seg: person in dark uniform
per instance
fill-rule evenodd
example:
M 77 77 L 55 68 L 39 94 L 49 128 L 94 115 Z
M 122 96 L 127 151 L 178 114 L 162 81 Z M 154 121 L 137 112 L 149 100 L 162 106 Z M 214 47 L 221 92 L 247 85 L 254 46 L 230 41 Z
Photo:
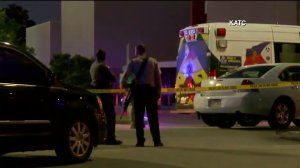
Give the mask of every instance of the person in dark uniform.
M 139 69 L 145 60 L 145 65 L 140 75 L 136 81 L 136 85 L 132 91 L 134 104 L 135 118 L 136 134 L 137 140 L 136 147 L 143 147 L 145 142 L 144 131 L 144 118 L 145 108 L 146 108 L 148 120 L 153 141 L 155 147 L 163 146 L 163 143 L 161 141 L 159 125 L 158 110 L 158 99 L 160 98 L 161 84 L 160 67 L 159 69 L 158 63 L 155 59 L 146 55 L 146 49 L 144 45 L 139 44 L 135 47 L 135 51 L 136 57 L 132 59 L 128 66 L 126 71 L 122 80 L 122 84 L 126 89 L 126 85 L 127 77 L 131 74 L 137 75 Z
M 109 66 L 105 64 L 106 52 L 101 49 L 99 49 L 96 56 L 96 59 L 92 64 L 90 68 L 91 82 L 91 84 L 92 88 L 101 89 L 111 89 L 113 84 L 111 83 L 116 82 L 116 78 L 112 71 L 111 71 Z M 98 94 L 102 102 L 103 109 L 105 113 L 107 122 L 107 132 L 105 142 L 105 144 L 112 145 L 119 145 L 123 142 L 121 141 L 116 139 L 115 132 L 116 119 L 116 115 L 114 105 L 114 97 L 112 93 L 102 93 Z

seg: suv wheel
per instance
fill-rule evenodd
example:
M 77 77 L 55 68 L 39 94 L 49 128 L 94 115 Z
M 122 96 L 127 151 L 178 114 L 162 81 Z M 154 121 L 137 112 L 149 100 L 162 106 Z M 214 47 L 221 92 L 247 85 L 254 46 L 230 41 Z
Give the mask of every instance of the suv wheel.
M 94 136 L 93 134 L 91 125 L 86 121 L 84 120 L 77 120 L 68 125 L 70 126 L 68 126 L 65 130 L 60 132 L 55 150 L 56 153 L 58 157 L 62 158 L 64 160 L 74 162 L 82 162 L 87 160 L 91 154 L 93 147 L 93 140 Z

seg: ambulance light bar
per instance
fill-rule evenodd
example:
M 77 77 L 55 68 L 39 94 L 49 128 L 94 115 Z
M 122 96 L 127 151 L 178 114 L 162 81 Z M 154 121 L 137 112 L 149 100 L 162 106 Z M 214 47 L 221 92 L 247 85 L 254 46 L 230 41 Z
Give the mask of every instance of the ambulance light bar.
M 189 35 L 191 34 L 187 32 L 191 30 L 197 30 L 195 32 L 195 33 L 200 34 L 204 34 L 208 33 L 207 30 L 207 28 L 201 27 L 197 28 L 193 28 L 195 29 L 187 28 L 189 29 L 183 29 L 179 31 L 179 37 L 182 38 L 186 36 L 184 35 Z M 190 31 L 192 32 L 194 31 Z

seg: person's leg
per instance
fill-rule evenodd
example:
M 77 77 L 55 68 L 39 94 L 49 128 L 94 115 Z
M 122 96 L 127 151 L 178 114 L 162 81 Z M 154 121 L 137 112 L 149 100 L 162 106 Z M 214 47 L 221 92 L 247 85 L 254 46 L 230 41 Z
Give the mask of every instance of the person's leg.
M 103 109 L 105 113 L 106 119 L 106 125 L 107 129 L 106 129 L 107 131 L 106 140 L 110 140 L 115 139 L 114 130 L 114 125 L 113 127 L 114 123 L 114 110 L 112 110 L 111 105 L 110 98 L 111 97 L 106 94 L 101 94 L 100 96 L 102 103 Z
M 145 139 L 144 136 L 144 117 L 145 101 L 144 101 L 142 93 L 140 89 L 137 89 L 136 93 L 134 95 L 134 104 L 133 102 L 134 107 L 135 121 L 136 132 L 137 142 L 136 146 L 144 146 Z
M 106 142 L 108 144 L 120 144 L 123 142 L 116 140 L 115 131 L 116 120 L 116 116 L 113 99 L 113 95 L 111 94 L 101 94 L 101 96 L 100 97 L 103 105 L 103 109 L 105 113 L 107 122 L 107 129 Z
M 155 90 L 152 89 L 154 88 L 150 88 L 149 91 L 148 96 L 146 100 L 147 100 L 146 106 L 148 119 L 150 128 L 150 130 L 153 140 L 155 146 L 162 146 L 161 140 L 160 138 L 159 121 L 158 112 L 158 108 L 157 99 L 155 94 Z

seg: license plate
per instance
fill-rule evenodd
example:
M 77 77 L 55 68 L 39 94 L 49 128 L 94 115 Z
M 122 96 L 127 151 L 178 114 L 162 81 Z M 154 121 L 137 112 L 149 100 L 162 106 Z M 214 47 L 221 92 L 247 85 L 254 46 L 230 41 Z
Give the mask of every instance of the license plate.
M 208 106 L 211 107 L 220 107 L 221 105 L 221 99 L 210 99 L 208 102 Z

